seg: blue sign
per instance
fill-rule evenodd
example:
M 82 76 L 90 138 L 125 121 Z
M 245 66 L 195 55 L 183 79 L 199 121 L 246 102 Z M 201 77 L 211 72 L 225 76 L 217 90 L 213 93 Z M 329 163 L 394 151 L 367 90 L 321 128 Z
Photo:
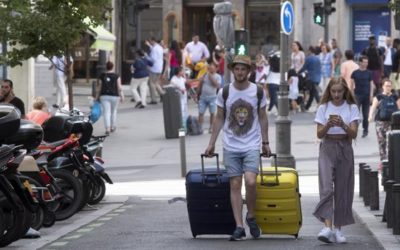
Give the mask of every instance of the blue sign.
M 353 51 L 357 54 L 362 52 L 369 44 L 368 38 L 374 34 L 377 43 L 380 39 L 380 36 L 391 36 L 391 21 L 390 10 L 387 8 L 380 8 L 378 9 L 357 9 L 353 10 Z
M 283 3 L 281 7 L 280 19 L 281 23 L 281 29 L 286 35 L 290 35 L 293 30 L 294 22 L 294 12 L 293 5 L 288 1 L 287 1 Z

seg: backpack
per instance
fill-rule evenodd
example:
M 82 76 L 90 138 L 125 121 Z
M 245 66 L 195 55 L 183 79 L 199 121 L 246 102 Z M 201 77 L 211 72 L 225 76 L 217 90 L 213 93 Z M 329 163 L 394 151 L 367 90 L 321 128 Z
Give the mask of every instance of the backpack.
M 188 135 L 201 135 L 203 132 L 199 122 L 197 118 L 193 116 L 189 115 L 186 122 L 187 131 Z
M 224 117 L 225 119 L 226 117 L 226 102 L 228 98 L 229 94 L 229 88 L 230 84 L 226 84 L 225 86 L 224 84 L 222 95 L 224 103 L 223 111 Z M 263 90 L 262 86 L 256 84 L 257 88 L 257 100 L 258 98 L 257 105 L 257 113 L 259 112 L 260 108 L 261 101 L 264 93 L 263 94 Z
M 390 121 L 392 113 L 398 110 L 396 100 L 397 99 L 392 96 L 388 96 L 382 95 L 382 97 L 379 103 L 377 116 L 376 117 L 377 120 L 382 121 Z

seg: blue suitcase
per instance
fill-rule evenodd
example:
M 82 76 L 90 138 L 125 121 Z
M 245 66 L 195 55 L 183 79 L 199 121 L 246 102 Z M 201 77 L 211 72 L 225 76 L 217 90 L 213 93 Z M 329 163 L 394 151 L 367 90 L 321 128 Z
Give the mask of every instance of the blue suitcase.
M 218 154 L 214 154 L 217 162 L 217 168 L 204 168 L 204 153 L 201 156 L 201 162 L 202 168 L 189 171 L 186 176 L 186 196 L 188 213 L 190 225 L 193 237 L 206 234 L 225 234 L 230 235 L 235 230 L 236 226 L 231 206 L 230 197 L 230 187 L 229 178 L 225 169 L 221 170 L 219 167 L 219 159 Z

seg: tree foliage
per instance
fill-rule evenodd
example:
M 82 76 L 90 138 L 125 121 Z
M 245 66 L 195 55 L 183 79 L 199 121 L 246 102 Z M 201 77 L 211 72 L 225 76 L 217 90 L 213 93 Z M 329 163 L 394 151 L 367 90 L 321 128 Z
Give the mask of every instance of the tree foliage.
M 6 42 L 8 45 L 8 49 L 5 55 L 0 56 L 0 64 L 6 64 L 12 66 L 20 65 L 22 61 L 41 54 L 49 58 L 55 55 L 69 55 L 72 48 L 79 41 L 90 25 L 98 25 L 104 23 L 105 14 L 111 10 L 111 0 L 0 0 L 0 42 Z

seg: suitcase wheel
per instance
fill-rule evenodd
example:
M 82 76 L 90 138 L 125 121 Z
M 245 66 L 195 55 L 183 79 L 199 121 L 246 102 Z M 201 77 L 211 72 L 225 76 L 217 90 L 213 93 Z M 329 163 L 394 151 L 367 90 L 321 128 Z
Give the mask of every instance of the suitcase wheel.
M 297 241 L 298 238 L 298 234 L 294 234 L 293 236 L 294 236 Z
M 195 237 L 196 239 L 197 234 L 192 233 L 194 239 Z

